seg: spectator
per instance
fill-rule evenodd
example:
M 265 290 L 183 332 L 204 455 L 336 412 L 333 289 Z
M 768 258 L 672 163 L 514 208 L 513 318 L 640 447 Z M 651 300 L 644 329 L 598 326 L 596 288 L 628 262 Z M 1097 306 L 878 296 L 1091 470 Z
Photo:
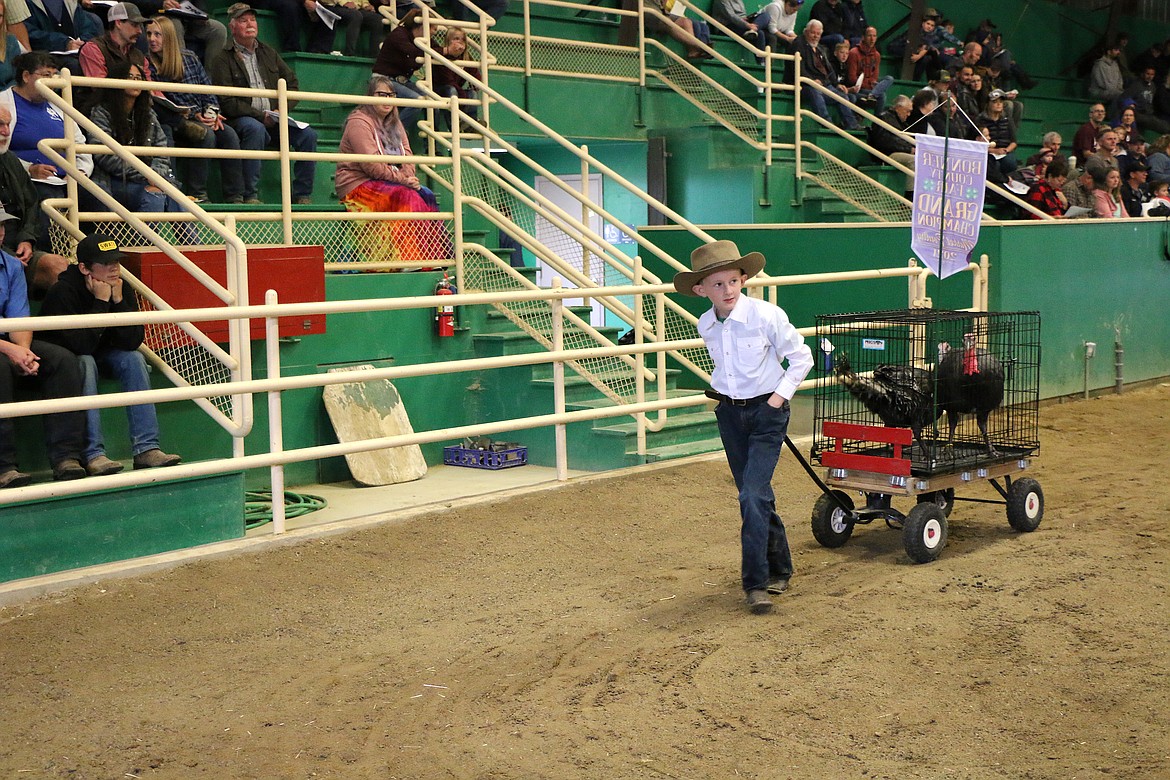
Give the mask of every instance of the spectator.
M 423 97 L 423 92 L 411 79 L 420 67 L 419 60 L 425 55 L 414 43 L 415 39 L 422 36 L 423 21 L 421 11 L 413 8 L 385 38 L 373 66 L 373 73 L 388 77 L 395 93 L 400 98 L 417 99 Z M 648 11 L 646 21 L 647 27 L 660 31 L 667 29 L 676 29 L 681 33 L 682 29 Z M 413 127 L 421 109 L 415 107 L 401 107 L 401 120 L 408 129 Z M 693 47 L 688 45 L 687 56 L 693 58 L 695 52 L 702 54 L 696 38 Z
M 77 51 L 86 42 L 102 35 L 102 21 L 97 15 L 87 10 L 76 0 L 62 0 L 58 3 L 48 0 L 27 0 L 30 17 L 25 21 L 32 50 L 45 51 Z
M 1027 159 L 1027 165 L 1034 165 L 1042 158 L 1047 157 L 1051 160 L 1060 155 L 1060 151 L 1062 144 L 1062 138 L 1058 132 L 1051 131 L 1046 133 L 1042 138 L 1041 150 Z
M 957 103 L 952 97 L 949 91 L 943 90 L 940 94 L 938 107 L 929 115 L 927 120 L 935 135 L 961 139 L 970 139 L 975 137 L 975 132 L 976 127 L 973 120 L 960 114 Z
M 892 76 L 880 77 L 880 68 L 881 54 L 876 50 L 877 30 L 873 26 L 865 28 L 860 44 L 850 50 L 846 64 L 847 84 L 854 85 L 861 79 L 860 89 L 857 93 L 857 102 L 877 115 L 885 111 L 885 94 L 894 81 Z
M 203 61 L 207 62 L 225 45 L 227 34 L 225 26 L 219 21 L 208 18 L 202 19 L 192 18 L 190 14 L 174 15 L 167 13 L 180 9 L 180 0 L 136 0 L 140 10 L 148 19 L 158 15 L 166 15 L 174 24 L 180 46 L 196 50 Z M 207 0 L 189 0 L 200 11 L 207 13 Z
M 1118 134 L 1111 128 L 1105 125 L 1098 134 L 1097 151 L 1086 158 L 1083 165 L 1087 169 L 1099 166 L 1114 170 L 1119 170 L 1118 156 L 1121 151 Z
M 946 69 L 952 72 L 958 72 L 963 66 L 967 66 L 971 67 L 973 72 L 977 72 L 982 67 L 982 46 L 976 42 L 973 41 L 965 43 L 961 53 L 946 62 Z
M 761 45 L 759 26 L 755 18 L 749 18 L 742 0 L 714 0 L 710 13 L 713 18 L 724 25 L 735 34 L 740 36 L 754 45 Z
M 9 33 L 15 36 L 21 45 L 23 52 L 34 50 L 29 38 L 26 22 L 31 16 L 26 2 L 19 0 L 10 0 L 5 5 L 3 15 Z
M 41 200 L 19 158 L 8 149 L 12 113 L 8 107 L 0 103 L 0 175 L 0 201 L 11 218 L 3 232 L 3 251 L 17 258 L 24 266 L 27 288 L 34 297 L 41 297 L 69 263 L 65 257 L 36 249 L 43 227 L 44 214 L 41 210 Z M 47 248 L 49 243 L 40 243 Z
M 432 43 L 436 50 L 453 62 L 465 60 L 467 51 L 467 37 L 464 29 L 457 27 L 450 28 L 439 26 L 432 30 Z M 433 68 L 432 77 L 435 92 L 444 97 L 458 97 L 462 99 L 474 98 L 477 92 L 469 86 L 467 81 L 453 70 L 443 65 L 435 64 Z M 477 106 L 467 105 L 459 108 L 473 119 L 478 119 Z M 479 78 L 479 71 L 475 68 L 466 68 L 473 77 Z M 446 111 L 441 116 L 446 117 Z
M 65 123 L 63 118 L 38 92 L 34 84 L 42 78 L 52 78 L 59 72 L 53 56 L 43 52 L 29 52 L 15 59 L 16 84 L 1 96 L 14 110 L 11 128 L 10 150 L 20 158 L 40 198 L 65 198 L 67 194 L 65 171 L 57 167 L 40 150 L 37 143 L 44 138 L 65 138 Z M 105 207 L 87 190 L 78 186 L 78 206 L 81 211 L 104 211 Z M 84 178 L 93 173 L 94 163 L 91 155 L 79 153 L 76 157 L 76 165 Z M 43 247 L 51 246 L 47 219 L 42 218 L 36 244 Z M 85 135 L 74 125 L 74 140 L 78 143 L 86 143 Z M 55 275 L 37 284 L 41 292 L 56 279 Z
M 225 123 L 220 113 L 219 101 L 215 95 L 206 93 L 164 92 L 165 97 L 178 106 L 191 107 L 189 114 L 181 118 L 181 131 L 176 133 L 169 144 L 211 149 L 240 150 L 240 142 L 235 130 Z M 168 17 L 160 16 L 151 20 L 146 31 L 150 53 L 148 61 L 159 81 L 211 85 L 211 81 L 198 57 L 191 50 L 182 48 L 175 28 Z M 243 203 L 243 184 L 242 161 L 238 159 L 220 160 L 221 182 L 225 203 Z M 207 185 L 209 160 L 205 157 L 186 158 L 187 192 L 196 203 L 209 200 Z
M 1078 129 L 1074 137 L 1073 146 L 1073 154 L 1082 166 L 1084 161 L 1097 150 L 1097 138 L 1102 128 L 1106 126 L 1106 107 L 1101 103 L 1096 103 L 1089 107 L 1088 121 Z
M 167 149 L 166 137 L 159 121 L 152 108 L 150 93 L 141 87 L 131 87 L 120 90 L 102 90 L 100 102 L 91 110 L 91 119 L 96 126 L 122 145 Z M 182 209 L 133 166 L 114 154 L 101 154 L 96 157 L 93 180 L 127 209 L 137 212 L 176 212 Z M 136 64 L 123 61 L 112 64 L 108 78 L 145 81 L 145 71 Z M 150 157 L 150 167 L 162 177 L 173 181 L 169 156 L 164 152 Z M 89 142 L 97 145 L 105 142 L 95 136 Z
M 834 46 L 845 39 L 844 33 L 846 29 L 847 19 L 845 5 L 841 0 L 816 0 L 810 12 L 810 19 L 819 21 L 822 25 L 822 45 L 826 47 Z
M 910 61 L 914 63 L 914 78 L 919 81 L 925 81 L 932 77 L 942 68 L 945 62 L 937 46 L 938 40 L 936 32 L 937 16 L 923 16 L 921 24 L 921 41 L 917 50 L 909 55 Z M 900 58 L 905 56 L 909 43 L 909 34 L 905 33 L 890 42 L 887 47 L 888 54 Z M 929 14 L 934 9 L 927 9 Z
M 363 56 L 376 57 L 382 39 L 383 17 L 370 4 L 369 0 L 321 0 L 327 9 L 341 17 L 331 29 L 318 18 L 314 20 L 313 40 L 310 45 L 310 52 L 323 53 L 337 53 L 333 50 L 337 28 L 341 29 L 345 35 L 341 53 L 346 57 Z M 360 39 L 363 32 L 368 32 L 369 45 L 363 53 L 359 54 Z
M 851 48 L 859 45 L 869 25 L 863 5 L 862 0 L 847 0 L 842 5 L 845 22 L 842 34 L 850 44 Z
M 858 89 L 856 80 L 849 81 L 847 66 L 850 49 L 849 41 L 842 41 L 833 46 L 833 59 L 832 63 L 836 80 L 835 84 L 838 90 L 853 104 L 858 104 Z
M 69 267 L 49 291 L 40 310 L 41 316 L 54 316 L 134 312 L 138 309 L 133 291 L 125 288 L 120 274 L 122 255 L 113 237 L 95 232 L 77 245 L 77 264 Z M 104 328 L 81 328 L 45 331 L 43 338 L 75 354 L 81 367 L 83 396 L 96 396 L 98 375 L 118 378 L 123 393 L 150 390 L 149 373 L 143 356 L 138 350 L 144 339 L 144 325 L 125 325 Z M 134 469 L 174 466 L 180 462 L 180 456 L 163 452 L 159 443 L 159 427 L 154 405 L 146 403 L 126 407 Z M 86 412 L 86 439 L 81 461 L 88 476 L 104 476 L 121 472 L 124 465 L 107 457 L 98 409 L 91 409 Z
M 938 135 L 930 118 L 932 117 L 938 105 L 938 94 L 932 89 L 928 87 L 916 91 L 912 99 L 911 111 L 906 128 L 907 132 L 932 135 Z
M 1170 123 L 1155 114 L 1157 99 L 1158 87 L 1155 81 L 1156 71 L 1152 65 L 1144 68 L 1139 72 L 1139 76 L 1126 89 L 1123 94 L 1123 99 L 1132 100 L 1132 108 L 1136 115 L 1137 122 L 1142 131 L 1152 131 L 1161 134 L 1170 132 Z
M 988 133 L 992 146 L 989 152 L 995 159 L 1000 173 L 1006 178 L 1019 166 L 1014 153 L 1017 146 L 1015 131 L 1003 111 L 1004 103 L 1004 94 L 999 90 L 994 90 L 990 93 L 987 109 L 981 116 L 986 120 Z
M 1170 182 L 1170 144 L 1170 134 L 1165 134 L 1156 139 L 1150 147 L 1147 162 L 1149 169 L 1148 180 L 1155 183 L 1162 182 Z
M 890 106 L 878 119 L 894 128 L 899 132 L 894 132 L 884 127 L 877 121 L 869 126 L 867 141 L 872 148 L 913 171 L 915 166 L 914 145 L 901 133 L 908 132 L 909 117 L 913 109 L 912 100 L 905 95 L 897 95 Z M 913 190 L 914 181 L 911 173 L 907 177 L 905 189 L 908 193 Z
M 1166 214 L 1156 214 L 1149 210 L 1146 211 L 1145 216 L 1170 216 L 1170 182 L 1162 181 L 1150 183 L 1150 199 L 1149 203 L 1152 207 L 1166 209 Z
M 1119 44 L 1114 42 L 1108 45 L 1103 56 L 1094 63 L 1090 76 L 1088 87 L 1088 95 L 1094 99 L 1106 104 L 1111 104 L 1121 96 L 1124 90 L 1124 82 L 1118 59 L 1122 50 Z
M 420 183 L 412 163 L 389 161 L 383 162 L 341 162 L 337 164 L 336 185 L 340 201 L 350 212 L 397 212 L 422 213 L 438 211 L 435 195 Z M 339 149 L 342 154 L 408 156 L 412 154 L 408 138 L 395 106 L 388 103 L 357 106 L 347 117 Z M 446 256 L 447 245 L 440 223 L 433 221 L 386 221 L 367 224 L 383 235 L 369 244 L 377 249 L 373 259 L 407 261 L 436 260 Z M 394 94 L 390 80 L 384 75 L 374 74 L 369 81 L 366 94 L 380 98 L 393 98 Z
M 1140 74 L 1146 68 L 1154 68 L 1154 73 L 1155 81 L 1161 74 L 1158 69 L 1162 62 L 1162 56 L 1165 50 L 1162 41 L 1156 41 L 1150 44 L 1150 48 L 1144 50 L 1133 59 L 1129 66 L 1134 68 L 1134 73 Z
M 289 90 L 299 90 L 299 82 L 296 75 L 275 50 L 257 39 L 258 28 L 255 13 L 246 3 L 235 3 L 227 9 L 231 38 L 222 54 L 214 60 L 211 76 L 213 84 L 242 88 L 276 90 L 279 79 L 284 79 Z M 288 122 L 288 136 L 291 150 L 298 152 L 315 152 L 317 147 L 317 132 L 310 126 L 300 127 L 277 113 L 275 99 L 261 98 L 224 97 L 221 101 L 221 112 L 238 135 L 241 149 L 261 150 L 278 134 L 277 122 Z M 295 204 L 311 204 L 316 162 L 309 160 L 298 160 L 293 163 L 292 195 Z M 248 159 L 243 162 L 243 203 L 259 203 L 258 190 L 260 175 L 260 160 Z M 288 104 L 290 111 L 297 102 L 290 100 Z
M 1141 136 L 1137 134 L 1130 142 L 1123 155 L 1119 155 L 1118 160 L 1121 173 L 1123 178 L 1127 176 L 1131 167 L 1138 162 L 1140 162 L 1148 166 L 1147 149 L 1147 145 Z
M 1066 214 L 1070 218 L 1085 218 L 1092 217 L 1095 206 L 1095 200 L 1093 193 L 1095 186 L 1092 174 L 1081 168 L 1062 186 L 1062 191 L 1068 203 Z M 1075 215 L 1068 215 L 1067 211 L 1074 208 L 1086 209 L 1083 213 Z
M 964 44 L 955 34 L 954 22 L 946 18 L 941 18 L 937 21 L 936 30 L 940 53 L 944 56 L 944 65 L 961 54 Z
M 1143 215 L 1143 205 L 1151 199 L 1147 184 L 1149 168 L 1145 161 L 1137 160 L 1127 166 L 1126 178 L 1121 185 L 1120 192 L 1122 204 L 1130 217 L 1139 217 Z
M 1029 204 L 1041 211 L 1057 219 L 1063 219 L 1068 206 L 1068 201 L 1061 189 L 1068 179 L 1069 168 L 1066 160 L 1062 157 L 1053 157 L 1052 161 L 1047 164 L 1043 178 L 1039 178 L 1031 187 L 1024 199 Z M 1028 216 L 1034 219 L 1041 218 L 1029 212 Z
M 13 403 L 16 388 L 32 385 L 46 398 L 68 398 L 81 395 L 81 380 L 78 360 L 71 352 L 34 336 L 32 331 L 11 331 L 0 334 L 0 404 Z M 43 420 L 49 459 L 54 480 L 68 480 L 86 477 L 86 472 L 80 462 L 84 430 L 84 415 L 78 411 L 43 415 Z M 19 318 L 31 316 L 23 267 L 20 261 L 5 251 L 0 251 L 0 318 Z M 12 418 L 0 418 L 0 488 L 20 487 L 31 483 L 31 475 L 19 471 L 16 460 L 15 427 Z M 0 233 L 13 217 L 0 207 Z
M 1097 168 L 1091 173 L 1094 184 L 1094 216 L 1102 218 L 1126 218 L 1130 216 L 1121 203 L 1120 187 L 1121 177 L 1118 169 L 1107 169 Z
M 975 119 L 981 112 L 980 100 L 973 87 L 972 82 L 975 74 L 971 66 L 963 65 L 957 73 L 957 83 L 952 84 L 951 90 L 959 109 L 969 122 L 973 123 Z M 980 87 L 983 79 L 980 77 Z
M 1118 136 L 1119 146 L 1126 151 L 1131 144 L 1141 139 L 1141 131 L 1137 124 L 1137 116 L 1132 106 L 1126 106 L 1122 110 L 1117 121 L 1112 128 Z
M 984 88 L 991 91 L 998 90 L 1003 93 L 1005 102 L 1004 107 L 1004 112 L 1018 135 L 1020 125 L 1024 111 L 1024 104 L 1018 100 L 1018 91 L 1010 88 L 1006 75 L 1001 69 L 998 60 L 993 60 L 991 65 L 985 69 L 983 77 Z
M 144 53 L 136 45 L 146 21 L 135 4 L 128 2 L 120 2 L 110 7 L 107 16 L 107 30 L 104 34 L 85 43 L 79 50 L 79 61 L 82 72 L 87 77 L 104 78 L 116 63 L 134 64 L 145 78 L 147 72 Z M 91 87 L 77 90 L 78 96 L 76 101 L 78 108 L 87 114 L 101 100 L 102 89 Z
M 763 7 L 756 19 L 759 28 L 765 30 L 766 40 L 766 45 L 771 47 L 774 53 L 787 53 L 796 39 L 795 25 L 798 11 L 804 0 L 775 0 Z
M 800 55 L 801 75 L 829 89 L 838 91 L 836 73 L 830 59 L 820 45 L 822 24 L 814 19 L 807 22 L 802 35 L 793 46 L 793 53 Z M 826 121 L 831 121 L 823 93 L 812 87 L 802 84 L 801 95 L 811 105 L 813 112 Z M 850 131 L 858 128 L 854 113 L 846 106 L 836 102 L 842 125 Z M 790 63 L 788 74 L 788 83 L 795 83 L 795 67 Z

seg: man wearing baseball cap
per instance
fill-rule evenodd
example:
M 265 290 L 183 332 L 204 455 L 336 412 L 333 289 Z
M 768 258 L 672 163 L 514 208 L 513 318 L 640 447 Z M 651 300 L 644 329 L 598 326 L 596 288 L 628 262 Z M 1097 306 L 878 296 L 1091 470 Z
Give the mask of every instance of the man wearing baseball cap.
M 94 233 L 82 240 L 77 247 L 78 263 L 67 268 L 46 295 L 39 314 L 49 316 L 115 313 L 138 311 L 133 291 L 125 287 L 119 271 L 123 254 L 113 237 Z M 67 349 L 78 356 L 81 368 L 82 395 L 96 395 L 98 375 L 117 377 L 125 393 L 151 389 L 149 374 L 142 353 L 137 350 L 144 338 L 144 325 L 119 326 L 45 331 L 44 339 Z M 163 452 L 160 447 L 157 415 L 153 404 L 126 406 L 134 468 L 138 469 L 177 465 L 181 456 Z M 85 445 L 80 455 L 88 476 L 104 476 L 122 471 L 124 465 L 107 457 L 102 433 L 99 409 L 87 410 Z
M 68 398 L 81 395 L 81 378 L 78 359 L 66 349 L 38 338 L 30 331 L 0 332 L 0 404 L 13 402 L 16 386 L 33 386 L 44 398 Z M 47 449 L 54 479 L 65 480 L 85 477 L 86 473 L 80 462 L 85 420 L 81 411 L 43 415 Z M 8 252 L 0 250 L 0 318 L 28 317 L 30 313 L 24 269 L 20 261 Z M 16 458 L 15 426 L 12 418 L 0 418 L 0 488 L 19 487 L 31 483 L 32 476 L 19 470 Z M 13 216 L 0 206 L 0 239 Z
M 135 4 L 128 2 L 121 2 L 110 6 L 107 17 L 107 28 L 104 34 L 85 43 L 79 50 L 79 62 L 83 75 L 96 78 L 106 78 L 111 65 L 124 60 L 138 66 L 145 78 L 149 80 L 149 70 L 146 66 L 144 52 L 135 45 L 142 33 L 146 19 Z M 86 88 L 78 99 L 79 108 L 87 113 L 100 99 L 100 88 Z
M 230 87 L 275 90 L 280 79 L 285 79 L 288 90 L 297 90 L 299 83 L 295 72 L 272 47 L 258 40 L 258 28 L 255 12 L 248 3 L 237 2 L 227 8 L 230 36 L 225 48 L 214 59 L 209 74 L 213 84 Z M 261 150 L 279 137 L 279 122 L 290 119 L 276 114 L 276 99 L 223 96 L 220 100 L 222 115 L 239 136 L 241 150 Z M 294 179 L 292 185 L 294 204 L 311 204 L 316 162 L 309 160 L 296 160 L 292 166 Z M 289 147 L 298 152 L 315 152 L 317 148 L 317 132 L 311 127 L 298 125 L 288 122 Z M 261 168 L 259 159 L 245 159 L 243 163 L 244 177 L 244 203 L 257 203 Z M 295 107 L 297 101 L 289 100 L 289 111 Z

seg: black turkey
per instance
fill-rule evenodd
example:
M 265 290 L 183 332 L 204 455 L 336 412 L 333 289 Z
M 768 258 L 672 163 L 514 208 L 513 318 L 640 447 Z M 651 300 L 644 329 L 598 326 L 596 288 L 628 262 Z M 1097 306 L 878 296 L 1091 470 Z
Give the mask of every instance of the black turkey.
M 939 358 L 935 396 L 938 413 L 946 412 L 949 425 L 949 444 L 953 443 L 956 428 L 963 414 L 974 414 L 989 455 L 995 457 L 998 453 L 991 444 L 987 426 L 990 413 L 1001 405 L 1004 399 L 1005 375 L 1002 363 L 986 349 L 976 346 L 976 334 L 968 333 L 963 336 L 963 349 L 949 350 Z
M 839 383 L 889 427 L 910 428 L 919 445 L 926 451 L 921 434 L 923 429 L 933 424 L 939 415 L 936 411 L 934 400 L 934 375 L 927 369 L 901 365 L 878 365 L 869 377 L 862 377 L 853 372 L 847 356 L 843 352 L 837 358 L 834 368 Z

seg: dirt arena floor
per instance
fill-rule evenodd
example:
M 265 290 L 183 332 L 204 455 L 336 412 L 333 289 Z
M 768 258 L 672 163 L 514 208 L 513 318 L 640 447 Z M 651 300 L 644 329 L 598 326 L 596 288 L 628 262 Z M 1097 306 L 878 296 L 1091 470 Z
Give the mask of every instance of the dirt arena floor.
M 748 615 L 738 585 L 738 517 L 731 480 L 721 459 L 564 488 L 254 554 L 199 562 L 141 578 L 108 581 L 0 610 L 0 778 L 477 778 L 718 779 L 903 778 L 1168 778 L 1170 768 L 1170 385 L 1114 396 L 1049 406 L 1042 411 L 1042 451 L 1034 465 L 1048 504 L 1041 528 L 1023 536 L 1010 530 L 1001 505 L 959 502 L 951 519 L 950 545 L 933 565 L 912 565 L 896 532 L 870 524 L 837 551 L 818 547 L 808 525 L 816 488 L 786 454 L 778 480 L 798 572 L 768 616 Z M 993 499 L 991 487 L 980 483 L 961 495 Z

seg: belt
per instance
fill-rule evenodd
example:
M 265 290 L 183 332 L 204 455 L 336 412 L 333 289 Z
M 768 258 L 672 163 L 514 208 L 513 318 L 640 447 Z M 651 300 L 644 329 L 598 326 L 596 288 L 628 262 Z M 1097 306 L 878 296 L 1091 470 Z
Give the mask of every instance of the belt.
M 709 389 L 704 391 L 707 397 L 732 406 L 745 407 L 751 407 L 767 401 L 773 394 L 771 392 L 747 399 L 735 399 Z M 788 405 L 788 401 L 785 399 L 784 406 Z

